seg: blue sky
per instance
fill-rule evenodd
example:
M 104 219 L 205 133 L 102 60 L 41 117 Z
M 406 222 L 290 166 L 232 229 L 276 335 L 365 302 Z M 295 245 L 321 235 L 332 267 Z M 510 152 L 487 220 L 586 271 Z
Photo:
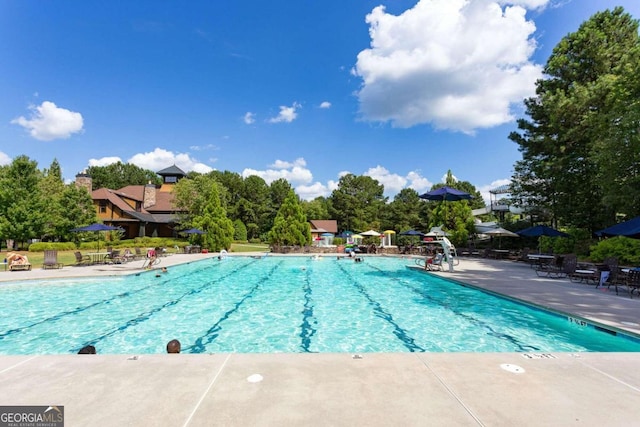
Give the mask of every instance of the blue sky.
M 123 161 L 156 171 L 175 164 L 186 171 L 226 170 L 261 176 L 268 182 L 284 176 L 304 199 L 330 195 L 343 172 L 372 176 L 384 184 L 388 197 L 407 187 L 426 192 L 451 169 L 456 178 L 469 181 L 484 193 L 508 181 L 520 154 L 507 135 L 516 128 L 515 119 L 523 113 L 522 99 L 534 94 L 534 83 L 556 43 L 597 11 L 618 6 L 640 19 L 640 3 L 636 0 L 458 0 L 316 1 L 160 2 L 38 1 L 0 1 L 0 164 L 8 164 L 17 155 L 27 155 L 45 169 L 57 157 L 67 181 L 88 166 Z

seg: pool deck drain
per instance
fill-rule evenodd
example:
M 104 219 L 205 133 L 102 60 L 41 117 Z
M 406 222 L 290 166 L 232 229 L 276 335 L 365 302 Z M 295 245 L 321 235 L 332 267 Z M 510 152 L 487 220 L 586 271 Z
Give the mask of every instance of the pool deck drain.
M 570 424 L 620 426 L 636 425 L 640 403 L 640 353 L 555 353 L 391 353 L 335 354 L 241 354 L 0 356 L 0 405 L 64 405 L 66 425 L 113 425 L 198 426 L 221 425 L 366 426 L 566 425 Z M 464 259 L 454 272 L 437 274 L 540 306 L 567 313 L 572 317 L 640 334 L 640 298 L 631 300 L 626 293 L 602 292 L 591 286 L 560 279 L 539 278 L 527 266 L 513 262 L 479 259 Z M 138 265 L 133 263 L 124 266 L 66 267 L 60 270 L 34 270 L 30 272 L 0 272 L 0 281 L 141 273 Z M 163 259 L 164 267 L 218 255 L 173 255 Z M 500 366 L 516 366 L 522 370 L 515 375 Z

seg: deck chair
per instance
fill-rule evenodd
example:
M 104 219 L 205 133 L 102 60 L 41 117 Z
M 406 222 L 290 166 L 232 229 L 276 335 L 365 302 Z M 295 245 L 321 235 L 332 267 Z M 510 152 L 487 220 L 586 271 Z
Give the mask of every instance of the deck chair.
M 9 264 L 9 271 L 18 271 L 31 270 L 31 265 L 28 260 L 27 256 L 18 254 L 13 252 L 10 252 L 7 257 L 7 261 Z
M 91 264 L 91 259 L 89 255 L 82 255 L 80 251 L 75 251 L 74 254 L 76 259 L 76 263 L 75 266 L 87 265 Z
M 43 269 L 56 268 L 56 269 L 64 267 L 63 266 L 63 264 L 58 262 L 57 255 L 57 251 L 55 250 L 45 250 L 44 253 Z
M 120 264 L 124 262 L 123 258 L 120 254 L 120 250 L 111 250 L 105 257 L 105 262 L 115 264 Z
M 541 264 L 537 265 L 535 270 L 537 276 L 545 276 L 553 278 L 564 278 L 568 276 L 570 277 L 574 274 L 577 267 L 577 257 L 573 254 L 568 254 L 570 255 L 557 256 L 548 264 Z

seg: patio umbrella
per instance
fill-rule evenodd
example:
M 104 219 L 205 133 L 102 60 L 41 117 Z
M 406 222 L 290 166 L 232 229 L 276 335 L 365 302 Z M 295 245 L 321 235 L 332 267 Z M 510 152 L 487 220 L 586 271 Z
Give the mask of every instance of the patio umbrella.
M 413 236 L 424 236 L 424 233 L 412 229 L 410 230 L 399 233 L 400 235 Z
M 569 237 L 568 234 L 547 226 L 543 225 L 538 225 L 531 227 L 516 232 L 521 236 L 532 237 L 546 236 L 551 237 Z
M 512 232 L 501 227 L 500 227 L 495 228 L 484 232 L 482 234 L 488 235 L 494 237 L 499 237 L 499 248 L 501 248 L 501 237 L 505 236 L 506 237 L 519 237 L 521 236 L 516 233 Z
M 541 225 L 530 227 L 523 230 L 517 232 L 520 236 L 533 237 L 547 236 L 548 237 L 569 237 L 568 234 L 547 226 Z M 538 252 L 540 252 L 540 243 L 538 240 Z
M 595 234 L 598 236 L 622 236 L 639 239 L 640 237 L 640 216 L 627 221 L 620 223 L 596 232 Z
M 368 236 L 377 237 L 381 235 L 380 233 L 374 230 L 368 230 L 368 231 L 361 233 L 359 233 L 363 236 Z
M 471 194 L 446 186 L 444 186 L 437 189 L 430 191 L 419 196 L 420 198 L 428 200 L 437 201 L 454 201 L 467 200 L 472 198 Z M 446 210 L 445 213 L 446 216 Z
M 82 227 L 74 228 L 70 231 L 77 232 L 97 232 L 98 236 L 97 242 L 98 242 L 97 246 L 97 250 L 99 253 L 99 248 L 100 236 L 99 231 L 105 231 L 122 230 L 122 228 L 113 226 L 106 225 L 101 223 L 95 223 L 90 225 Z
M 467 200 L 473 198 L 469 193 L 446 186 L 430 191 L 419 196 L 420 198 L 429 200 L 438 201 L 454 201 Z

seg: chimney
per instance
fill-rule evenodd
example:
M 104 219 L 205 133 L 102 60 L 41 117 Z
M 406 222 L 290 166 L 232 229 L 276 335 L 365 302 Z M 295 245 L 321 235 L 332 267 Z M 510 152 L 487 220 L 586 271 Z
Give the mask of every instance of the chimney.
M 146 209 L 156 204 L 156 189 L 155 185 L 150 182 L 144 187 L 143 206 L 143 208 Z
M 83 172 L 77 174 L 75 177 L 75 183 L 76 187 L 81 188 L 85 188 L 91 195 L 92 191 L 92 179 L 90 175 L 86 173 L 86 170 L 81 171 Z

